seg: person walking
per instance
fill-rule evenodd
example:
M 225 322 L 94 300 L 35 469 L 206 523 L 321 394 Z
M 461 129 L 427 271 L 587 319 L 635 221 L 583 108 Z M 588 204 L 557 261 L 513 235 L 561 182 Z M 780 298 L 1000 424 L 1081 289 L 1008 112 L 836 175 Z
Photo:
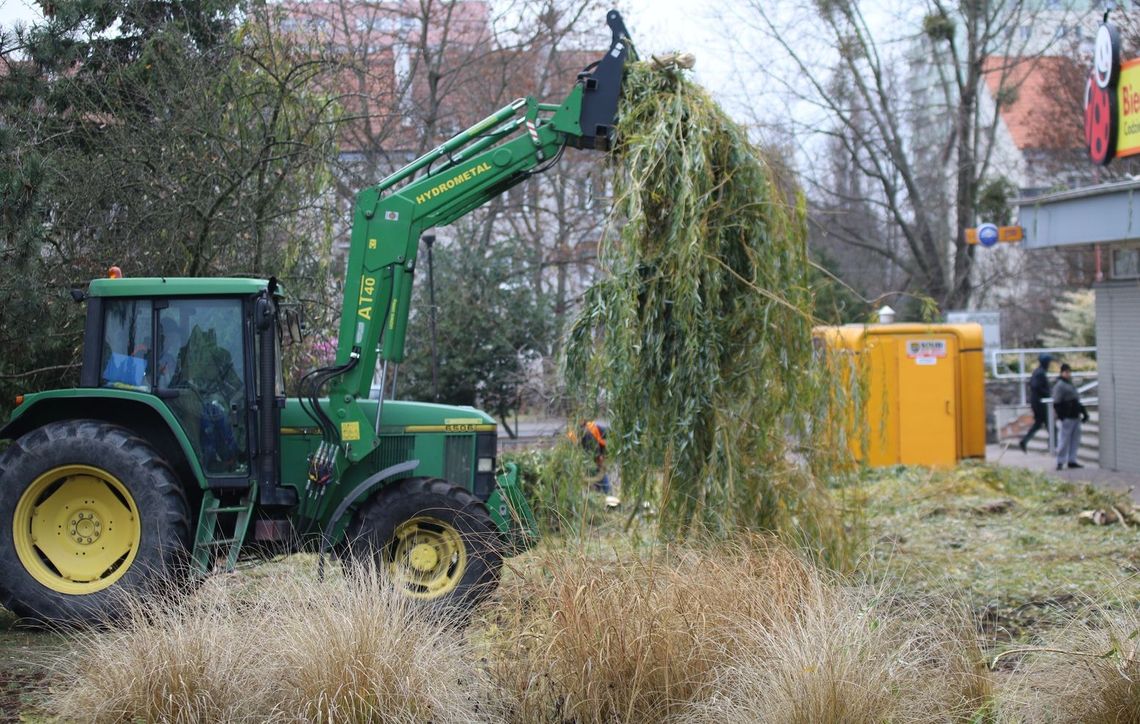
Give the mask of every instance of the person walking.
M 1089 416 L 1079 398 L 1079 394 L 1071 380 L 1072 374 L 1070 364 L 1061 364 L 1060 375 L 1053 388 L 1053 406 L 1059 421 L 1060 429 L 1057 452 L 1057 471 L 1066 468 L 1083 468 L 1077 461 L 1077 454 L 1080 444 L 1081 424 L 1088 421 Z
M 1044 353 L 1038 356 L 1039 365 L 1032 374 L 1028 384 L 1030 396 L 1030 402 L 1034 417 L 1034 423 L 1019 442 L 1019 446 L 1022 451 L 1027 453 L 1027 445 L 1037 431 L 1047 426 L 1047 408 L 1043 400 L 1050 395 L 1050 387 L 1048 379 L 1048 370 L 1053 358 L 1049 355 Z

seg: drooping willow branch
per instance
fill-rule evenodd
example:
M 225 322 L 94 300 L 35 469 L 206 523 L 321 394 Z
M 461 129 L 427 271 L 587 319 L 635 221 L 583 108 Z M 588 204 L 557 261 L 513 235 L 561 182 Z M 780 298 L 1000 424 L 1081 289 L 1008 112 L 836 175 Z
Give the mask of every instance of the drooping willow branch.
M 839 487 L 852 467 L 844 424 L 854 385 L 845 385 L 831 358 L 817 352 L 812 342 L 813 304 L 804 199 L 777 155 L 756 146 L 719 106 L 679 68 L 638 62 L 627 69 L 612 166 L 615 188 L 610 230 L 599 251 L 604 278 L 584 295 L 582 310 L 569 332 L 566 354 L 567 383 L 586 398 L 603 400 L 611 425 L 612 449 L 621 467 L 624 496 L 659 504 L 663 537 L 726 536 L 741 529 L 770 531 L 834 560 L 846 544 L 844 508 L 827 489 Z

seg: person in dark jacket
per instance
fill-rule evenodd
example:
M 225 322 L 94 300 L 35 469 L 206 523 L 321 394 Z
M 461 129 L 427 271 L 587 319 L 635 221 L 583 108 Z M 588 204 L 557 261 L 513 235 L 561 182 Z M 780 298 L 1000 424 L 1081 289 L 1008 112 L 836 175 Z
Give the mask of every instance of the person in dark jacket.
M 1052 390 L 1053 406 L 1059 421 L 1060 431 L 1057 450 L 1057 470 L 1061 470 L 1065 467 L 1072 468 L 1083 468 L 1077 461 L 1077 452 L 1079 448 L 1081 433 L 1081 422 L 1088 422 L 1089 416 L 1079 398 L 1079 394 L 1071 380 L 1071 367 L 1067 364 L 1062 364 L 1059 377 Z
M 1043 399 L 1049 397 L 1051 393 L 1048 377 L 1048 370 L 1053 358 L 1047 354 L 1042 354 L 1038 357 L 1039 365 L 1032 374 L 1028 384 L 1030 396 L 1030 402 L 1034 417 L 1034 423 L 1020 441 L 1019 446 L 1023 452 L 1027 452 L 1027 445 L 1037 431 L 1047 426 L 1047 409 Z

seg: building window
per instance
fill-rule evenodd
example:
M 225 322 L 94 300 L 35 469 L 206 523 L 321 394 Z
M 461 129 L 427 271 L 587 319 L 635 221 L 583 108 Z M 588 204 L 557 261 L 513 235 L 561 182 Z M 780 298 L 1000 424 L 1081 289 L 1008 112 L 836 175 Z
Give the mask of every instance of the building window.
M 1140 247 L 1112 248 L 1111 255 L 1110 276 L 1114 279 L 1131 279 L 1140 278 Z

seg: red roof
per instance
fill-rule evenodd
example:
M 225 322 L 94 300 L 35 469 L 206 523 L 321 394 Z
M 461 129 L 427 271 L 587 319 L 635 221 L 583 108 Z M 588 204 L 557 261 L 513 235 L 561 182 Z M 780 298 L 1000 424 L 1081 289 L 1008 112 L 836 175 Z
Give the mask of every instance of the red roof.
M 1002 100 L 1001 116 L 1019 150 L 1069 150 L 1082 148 L 1084 144 L 1082 103 L 1088 70 L 1071 58 L 1050 56 L 1033 58 L 990 57 L 986 59 L 983 70 L 986 84 L 992 98 Z

